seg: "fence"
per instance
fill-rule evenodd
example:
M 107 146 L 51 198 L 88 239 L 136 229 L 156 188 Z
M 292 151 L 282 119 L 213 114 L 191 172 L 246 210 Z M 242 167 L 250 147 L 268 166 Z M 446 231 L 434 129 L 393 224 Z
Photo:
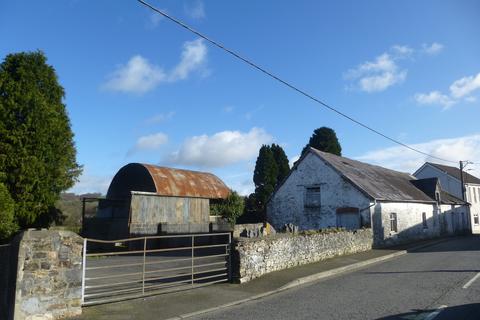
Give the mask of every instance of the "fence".
M 141 237 L 109 241 L 84 238 L 82 290 L 82 305 L 90 305 L 116 301 L 182 289 L 196 287 L 231 280 L 231 257 L 230 253 L 231 233 L 211 233 L 209 234 L 198 234 L 163 236 Z

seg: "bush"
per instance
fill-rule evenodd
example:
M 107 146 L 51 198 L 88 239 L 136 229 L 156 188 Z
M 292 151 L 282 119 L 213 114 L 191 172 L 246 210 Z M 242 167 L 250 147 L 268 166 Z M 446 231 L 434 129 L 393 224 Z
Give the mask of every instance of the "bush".
M 4 242 L 14 234 L 18 230 L 18 226 L 14 218 L 14 203 L 7 188 L 4 184 L 0 183 L 0 242 Z
M 243 212 L 245 204 L 244 202 L 244 198 L 234 191 L 231 191 L 229 196 L 225 199 L 211 204 L 210 211 L 212 215 L 220 215 L 224 218 L 228 220 L 232 225 L 235 224 L 236 220 Z

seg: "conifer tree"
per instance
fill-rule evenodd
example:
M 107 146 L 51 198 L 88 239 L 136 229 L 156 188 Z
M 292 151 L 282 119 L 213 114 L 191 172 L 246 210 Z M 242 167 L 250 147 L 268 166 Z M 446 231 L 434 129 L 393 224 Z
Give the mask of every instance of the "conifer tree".
M 308 144 L 304 147 L 302 151 L 302 155 L 307 151 L 310 146 L 321 151 L 326 152 L 340 156 L 341 156 L 341 151 L 342 149 L 335 132 L 333 129 L 326 127 L 322 127 L 314 130 L 312 135 L 309 140 Z
M 40 51 L 9 54 L 0 65 L 0 182 L 5 184 L 14 203 L 15 221 L 22 229 L 33 225 L 41 215 L 43 221 L 52 221 L 44 216 L 58 211 L 52 209 L 60 193 L 72 187 L 81 172 L 81 168 L 76 161 L 76 150 L 68 116 L 63 100 L 65 94 L 53 67 L 47 64 L 45 55 Z

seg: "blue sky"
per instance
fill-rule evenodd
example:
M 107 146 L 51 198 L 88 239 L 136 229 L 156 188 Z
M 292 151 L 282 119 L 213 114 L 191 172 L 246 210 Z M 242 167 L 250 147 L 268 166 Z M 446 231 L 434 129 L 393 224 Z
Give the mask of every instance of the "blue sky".
M 213 172 L 223 179 L 230 187 L 244 194 L 253 191 L 252 172 L 260 144 L 274 142 L 282 145 L 291 160 L 298 155 L 315 128 L 327 125 L 337 132 L 345 156 L 403 171 L 413 172 L 427 158 L 397 146 L 338 116 L 274 81 L 145 8 L 136 1 L 10 1 L 0 3 L 0 57 L 19 51 L 43 50 L 56 70 L 66 93 L 65 101 L 71 120 L 80 163 L 84 165 L 84 174 L 72 191 L 79 193 L 90 191 L 105 192 L 113 175 L 128 162 L 141 162 Z M 153 4 L 342 111 L 390 136 L 437 156 L 454 160 L 480 161 L 480 40 L 480 1 L 263 1 L 151 0 Z

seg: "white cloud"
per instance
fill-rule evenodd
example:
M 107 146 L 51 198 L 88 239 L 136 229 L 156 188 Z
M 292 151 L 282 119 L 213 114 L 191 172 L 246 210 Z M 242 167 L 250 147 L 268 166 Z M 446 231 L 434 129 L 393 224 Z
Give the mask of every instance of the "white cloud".
M 356 82 L 356 86 L 361 90 L 369 93 L 374 92 L 378 92 L 386 90 L 389 87 L 403 82 L 407 75 L 407 71 L 400 69 L 395 60 L 389 53 L 384 53 L 379 56 L 373 61 L 368 61 L 360 65 L 356 68 L 350 70 L 346 73 L 345 77 Z
M 385 90 L 392 86 L 402 83 L 406 80 L 408 70 L 401 65 L 402 61 L 408 58 L 412 58 L 424 52 L 430 55 L 438 53 L 443 49 L 443 45 L 435 42 L 430 45 L 423 44 L 421 49 L 415 49 L 407 45 L 393 45 L 390 49 L 378 56 L 372 61 L 367 61 L 359 65 L 355 68 L 349 70 L 345 73 L 344 78 L 353 82 L 354 85 L 349 87 L 355 88 L 368 93 L 380 92 Z M 414 59 L 409 60 L 414 62 Z
M 183 46 L 183 51 L 181 56 L 181 60 L 178 65 L 174 68 L 169 77 L 169 80 L 172 81 L 183 80 L 187 78 L 191 72 L 195 70 L 205 62 L 207 54 L 207 48 L 204 43 L 204 39 L 197 39 L 197 40 L 185 42 Z
M 427 94 L 419 93 L 415 95 L 415 100 L 416 100 L 418 104 L 427 105 L 440 105 L 444 107 L 444 109 L 446 109 L 456 103 L 456 102 L 447 95 L 445 95 L 438 91 L 433 91 Z
M 187 15 L 194 19 L 202 19 L 206 17 L 206 15 L 204 5 L 202 1 L 198 0 L 196 0 L 189 4 L 184 4 L 184 9 Z
M 104 87 L 109 90 L 125 92 L 142 93 L 146 92 L 154 88 L 161 82 L 166 80 L 166 75 L 162 68 L 149 63 L 148 60 L 139 55 L 134 55 L 126 65 L 121 66 L 108 77 L 109 78 Z
M 161 146 L 167 143 L 168 141 L 168 136 L 165 134 L 161 132 L 144 136 L 143 136 L 137 139 L 135 146 L 131 149 L 129 151 L 126 155 L 130 155 L 138 151 L 153 150 L 157 150 Z
M 423 93 L 417 93 L 415 96 L 415 100 L 420 104 L 441 105 L 445 109 L 457 103 L 462 99 L 466 101 L 471 103 L 476 101 L 476 97 L 471 95 L 480 89 L 480 72 L 476 76 L 472 76 L 464 77 L 460 79 L 455 81 L 450 85 L 449 89 L 450 91 L 448 95 L 444 94 L 439 91 L 433 91 L 427 94 Z
M 467 96 L 468 96 L 478 89 L 480 89 L 480 73 L 479 73 L 475 76 L 464 77 L 460 79 L 455 81 L 449 88 L 452 96 L 456 98 L 461 98 Z
M 480 158 L 480 134 L 448 139 L 438 139 L 423 143 L 411 145 L 412 147 L 437 157 L 455 162 L 461 160 L 469 160 L 474 161 Z M 358 160 L 396 170 L 412 173 L 421 166 L 424 162 L 428 161 L 438 163 L 444 163 L 437 159 L 428 157 L 400 146 L 372 151 L 355 158 Z M 456 166 L 456 163 L 447 163 L 445 165 Z M 476 170 L 480 169 L 478 166 Z
M 272 136 L 262 129 L 253 127 L 249 132 L 231 131 L 224 131 L 216 133 L 211 136 L 206 135 L 194 136 L 185 140 L 180 149 L 172 154 L 167 161 L 171 163 L 183 165 L 213 168 L 216 167 L 221 167 L 235 163 L 252 159 L 257 155 L 258 151 L 262 144 L 269 144 L 272 140 Z
M 109 75 L 107 80 L 103 87 L 107 90 L 141 94 L 153 89 L 163 82 L 174 82 L 187 79 L 191 73 L 202 67 L 206 60 L 207 56 L 207 48 L 202 39 L 184 42 L 180 62 L 168 73 L 160 67 L 150 63 L 147 59 L 139 55 L 133 56 L 126 65 L 119 66 L 113 73 Z
M 149 118 L 144 122 L 147 124 L 158 124 L 169 120 L 172 119 L 175 114 L 175 112 L 171 111 L 170 112 L 157 114 Z
M 404 45 L 393 45 L 391 49 L 394 54 L 399 58 L 405 58 L 409 57 L 413 54 L 415 50 L 412 48 L 408 46 Z
M 422 43 L 422 51 L 427 54 L 432 55 L 438 54 L 439 53 L 444 49 L 444 45 L 436 42 L 433 42 L 433 43 L 429 45 L 424 43 L 423 45 Z

